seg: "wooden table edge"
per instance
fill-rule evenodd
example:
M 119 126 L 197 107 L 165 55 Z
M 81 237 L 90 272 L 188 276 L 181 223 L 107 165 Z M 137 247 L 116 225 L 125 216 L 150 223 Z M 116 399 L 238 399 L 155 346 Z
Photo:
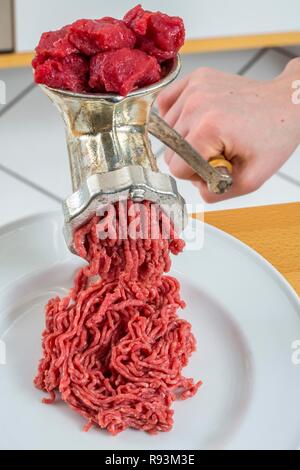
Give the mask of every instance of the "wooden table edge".
M 217 211 L 209 211 L 202 214 L 194 214 L 194 217 L 204 217 L 205 222 L 226 232 L 248 245 L 270 262 L 285 278 L 294 289 L 299 296 L 300 294 L 300 202 L 281 204 Z

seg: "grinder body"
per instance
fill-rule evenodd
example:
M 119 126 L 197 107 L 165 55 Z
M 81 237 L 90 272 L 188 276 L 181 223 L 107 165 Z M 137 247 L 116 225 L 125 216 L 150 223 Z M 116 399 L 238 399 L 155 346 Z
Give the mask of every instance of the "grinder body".
M 64 201 L 63 208 L 65 221 L 64 232 L 68 247 L 74 252 L 73 241 L 75 231 L 92 217 L 99 209 L 123 199 L 131 199 L 138 202 L 148 200 L 158 204 L 174 224 L 177 233 L 181 233 L 187 222 L 185 202 L 179 194 L 175 180 L 169 175 L 159 172 L 156 160 L 152 150 L 148 134 L 148 127 L 152 106 L 159 91 L 175 79 L 180 69 L 179 59 L 175 60 L 169 74 L 159 82 L 151 86 L 137 90 L 124 97 L 111 94 L 78 94 L 62 90 L 52 89 L 43 85 L 41 87 L 58 108 L 64 119 L 73 190 L 73 194 Z

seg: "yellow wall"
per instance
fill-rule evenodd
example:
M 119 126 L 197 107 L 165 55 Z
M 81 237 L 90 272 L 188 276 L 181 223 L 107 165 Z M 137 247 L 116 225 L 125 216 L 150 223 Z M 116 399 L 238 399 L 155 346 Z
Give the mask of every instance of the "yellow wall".
M 300 31 L 293 32 L 279 33 L 253 35 L 237 36 L 187 40 L 185 45 L 182 50 L 182 53 L 200 53 L 221 51 L 230 50 L 234 50 L 269 47 L 280 47 L 291 45 L 296 45 L 300 44 Z M 0 54 L 0 68 L 18 67 L 29 66 L 33 57 L 32 51 L 27 53 L 22 53 Z

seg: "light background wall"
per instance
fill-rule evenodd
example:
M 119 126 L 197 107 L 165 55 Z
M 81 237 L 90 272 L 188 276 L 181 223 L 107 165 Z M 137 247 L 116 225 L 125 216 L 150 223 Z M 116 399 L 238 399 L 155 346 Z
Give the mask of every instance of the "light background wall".
M 186 25 L 188 39 L 280 32 L 295 31 L 300 30 L 300 0 L 163 0 L 143 0 L 143 6 L 148 9 L 165 11 L 165 12 L 183 17 Z M 122 17 L 125 11 L 135 5 L 139 1 L 127 0 L 118 1 L 96 0 L 52 0 L 48 1 L 34 0 L 16 0 L 16 51 L 28 51 L 33 50 L 42 31 L 54 29 L 81 17 L 92 17 L 109 16 Z

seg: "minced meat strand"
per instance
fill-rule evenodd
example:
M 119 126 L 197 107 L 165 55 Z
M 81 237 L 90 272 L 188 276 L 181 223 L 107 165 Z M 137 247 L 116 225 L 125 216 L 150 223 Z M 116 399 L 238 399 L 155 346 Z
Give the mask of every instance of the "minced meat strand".
M 126 205 L 120 202 L 115 207 L 115 225 L 112 215 L 96 216 L 77 231 L 74 242 L 77 253 L 89 263 L 77 273 L 72 289 L 66 297 L 50 299 L 46 307 L 46 327 L 42 337 L 43 353 L 35 380 L 36 387 L 48 393 L 50 397 L 43 400 L 47 404 L 53 403 L 59 398 L 87 420 L 86 431 L 95 425 L 115 435 L 129 428 L 145 431 L 152 434 L 171 430 L 173 423 L 172 403 L 177 399 L 192 398 L 202 383 L 183 376 L 182 371 L 197 346 L 188 321 L 179 318 L 177 311 L 185 307 L 185 302 L 181 299 L 179 282 L 173 277 L 165 274 L 171 267 L 170 252 L 177 255 L 184 249 L 184 242 L 177 238 L 171 224 L 163 213 L 153 218 L 151 202 L 143 202 L 142 207 L 146 222 L 146 238 L 127 236 L 120 236 L 142 211 L 131 202 Z M 98 235 L 113 226 L 117 236 L 104 238 Z M 159 235 L 151 239 L 152 228 Z M 165 238 L 165 228 L 169 229 L 169 238 Z

